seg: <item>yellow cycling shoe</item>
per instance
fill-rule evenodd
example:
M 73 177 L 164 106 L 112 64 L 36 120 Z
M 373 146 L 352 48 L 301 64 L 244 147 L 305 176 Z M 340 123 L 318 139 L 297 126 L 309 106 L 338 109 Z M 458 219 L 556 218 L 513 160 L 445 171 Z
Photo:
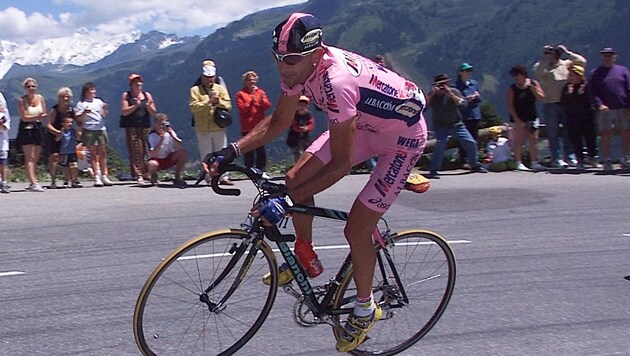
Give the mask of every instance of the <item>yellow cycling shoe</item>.
M 374 325 L 380 318 L 382 314 L 381 307 L 377 305 L 372 314 L 366 317 L 358 317 L 353 314 L 349 315 L 345 325 L 344 324 L 344 329 L 338 337 L 336 347 L 337 351 L 342 352 L 348 352 L 353 350 L 365 341 L 367 334 Z
M 290 282 L 294 279 L 294 276 L 290 268 L 286 262 L 279 267 L 278 285 L 284 285 Z M 271 273 L 267 272 L 263 277 L 263 283 L 266 285 L 270 285 L 271 281 Z

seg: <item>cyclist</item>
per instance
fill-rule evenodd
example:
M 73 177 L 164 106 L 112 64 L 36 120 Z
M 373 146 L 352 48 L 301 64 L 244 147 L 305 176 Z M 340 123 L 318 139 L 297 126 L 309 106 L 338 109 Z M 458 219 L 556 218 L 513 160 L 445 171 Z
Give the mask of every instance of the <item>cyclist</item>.
M 426 125 L 422 113 L 425 106 L 425 98 L 418 86 L 386 68 L 356 54 L 324 44 L 319 20 L 311 14 L 294 13 L 274 29 L 272 53 L 281 77 L 281 93 L 274 111 L 248 134 L 220 151 L 209 154 L 204 161 L 208 162 L 215 156 L 219 162 L 229 163 L 242 153 L 251 151 L 285 132 L 291 125 L 300 96 L 305 95 L 328 115 L 329 129 L 315 140 L 286 175 L 287 195 L 272 198 L 253 209 L 253 214 L 273 224 L 280 221 L 293 203 L 314 204 L 314 195 L 326 189 L 345 176 L 353 166 L 374 156 L 378 156 L 378 163 L 365 186 L 353 204 L 343 233 L 350 244 L 357 295 L 355 306 L 344 327 L 344 331 L 336 346 L 339 352 L 351 351 L 363 342 L 367 333 L 381 315 L 380 307 L 373 301 L 371 290 L 376 257 L 371 235 L 378 221 L 404 187 L 406 179 L 423 151 L 426 141 Z M 312 216 L 294 214 L 293 221 L 296 233 L 295 253 L 310 277 L 315 277 L 323 271 L 322 265 L 312 248 Z M 210 167 L 203 165 L 211 174 L 217 174 L 219 163 L 215 162 Z

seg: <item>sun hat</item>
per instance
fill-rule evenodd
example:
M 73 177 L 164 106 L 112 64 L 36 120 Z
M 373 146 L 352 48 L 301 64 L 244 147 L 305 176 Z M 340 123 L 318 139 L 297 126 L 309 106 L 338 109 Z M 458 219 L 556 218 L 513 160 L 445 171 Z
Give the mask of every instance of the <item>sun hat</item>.
M 445 74 L 439 74 L 434 77 L 433 85 L 445 83 L 449 81 L 451 79 Z
M 143 81 L 143 79 L 141 75 L 139 74 L 134 73 L 130 74 L 128 78 L 129 84 L 131 84 L 134 80 L 139 79 L 141 81 Z
M 601 54 L 605 54 L 609 53 L 616 54 L 616 51 L 611 47 L 605 47 L 603 48 L 602 48 L 600 52 Z
M 216 75 L 216 67 L 215 63 L 211 60 L 204 60 L 202 63 L 202 72 L 203 76 L 210 77 L 212 77 Z
M 322 46 L 322 29 L 319 21 L 314 15 L 303 13 L 293 13 L 290 17 L 276 26 L 273 33 L 273 50 L 279 53 L 303 53 Z
M 584 77 L 585 70 L 583 66 L 575 64 L 573 64 L 570 69 L 573 72 L 577 74 L 582 77 Z
M 466 62 L 465 62 L 461 64 L 459 68 L 459 71 L 472 70 L 474 67 L 470 64 Z

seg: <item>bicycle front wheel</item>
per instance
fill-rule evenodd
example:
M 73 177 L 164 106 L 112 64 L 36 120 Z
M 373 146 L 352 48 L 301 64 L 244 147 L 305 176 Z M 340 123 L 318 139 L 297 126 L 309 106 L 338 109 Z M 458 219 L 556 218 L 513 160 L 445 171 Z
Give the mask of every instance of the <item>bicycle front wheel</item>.
M 277 262 L 269 245 L 261 240 L 251 240 L 245 231 L 232 229 L 217 231 L 195 237 L 178 248 L 162 261 L 149 278 L 142 289 L 136 304 L 133 322 L 136 342 L 143 355 L 228 355 L 234 353 L 249 341 L 262 325 L 269 313 L 276 297 L 277 287 Z M 266 273 L 271 273 L 271 283 L 267 286 L 261 281 Z
M 456 270 L 455 258 L 452 250 L 444 238 L 434 232 L 421 230 L 410 230 L 393 235 L 394 243 L 388 246 L 387 250 L 377 250 L 378 260 L 376 265 L 373 286 L 374 301 L 382 307 L 382 317 L 374 326 L 363 344 L 350 353 L 358 355 L 362 354 L 391 355 L 401 352 L 410 347 L 423 337 L 437 322 L 446 308 L 454 289 Z M 334 309 L 340 310 L 346 315 L 352 311 L 356 297 L 356 288 L 350 272 L 342 282 L 333 302 Z M 346 317 L 336 316 L 337 320 L 344 324 Z M 334 328 L 335 337 L 339 337 L 338 330 Z

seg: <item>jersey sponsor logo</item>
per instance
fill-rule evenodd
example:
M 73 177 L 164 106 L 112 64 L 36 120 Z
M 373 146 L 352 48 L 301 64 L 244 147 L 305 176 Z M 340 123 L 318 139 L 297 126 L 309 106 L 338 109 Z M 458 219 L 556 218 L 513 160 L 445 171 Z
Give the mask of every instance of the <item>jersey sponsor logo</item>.
M 410 138 L 399 136 L 398 139 L 397 144 L 400 146 L 410 148 L 418 148 L 420 144 L 420 139 L 416 138 Z
M 357 105 L 358 110 L 365 113 L 379 118 L 400 120 L 405 122 L 409 128 L 420 120 L 423 106 L 422 102 L 414 98 L 402 99 L 392 97 L 378 91 L 367 88 L 359 87 L 360 99 Z
M 421 113 L 423 109 L 423 106 L 420 102 L 420 105 L 410 101 L 409 101 L 395 107 L 395 110 L 397 113 L 408 117 L 411 118 Z
M 399 92 L 398 90 L 387 83 L 383 82 L 384 81 L 379 80 L 378 76 L 372 74 L 370 80 L 369 79 L 369 84 L 373 86 L 380 91 L 385 94 L 395 97 L 399 97 Z
M 339 114 L 339 111 L 333 87 L 331 82 L 330 75 L 327 69 L 323 74 L 323 89 L 325 97 L 325 106 L 328 111 Z
M 322 30 L 320 29 L 313 29 L 305 34 L 300 40 L 302 44 L 311 44 L 314 42 L 319 40 L 322 36 Z
M 362 123 L 358 122 L 358 118 L 357 117 L 356 129 L 359 130 L 363 130 L 375 133 L 379 132 L 378 131 L 374 126 L 368 123 Z
M 358 77 L 361 73 L 362 70 L 361 63 L 357 58 L 350 53 L 348 52 L 343 52 L 344 60 L 344 61 L 346 68 L 353 77 Z
M 378 208 L 385 209 L 389 209 L 390 205 L 381 201 L 383 200 L 379 198 L 373 198 L 368 200 L 369 203 L 374 205 Z
M 381 195 L 385 197 L 390 188 L 397 183 L 396 180 L 400 173 L 407 158 L 407 152 L 403 150 L 398 150 L 392 162 L 390 162 L 388 169 L 384 177 L 377 180 L 374 186 Z

